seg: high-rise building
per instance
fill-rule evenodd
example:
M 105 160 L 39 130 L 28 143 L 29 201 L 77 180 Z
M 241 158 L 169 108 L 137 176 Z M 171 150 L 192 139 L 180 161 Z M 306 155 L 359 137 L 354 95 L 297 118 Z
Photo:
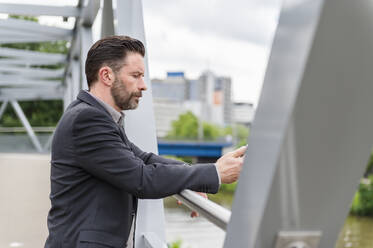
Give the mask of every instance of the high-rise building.
M 231 79 L 228 77 L 221 77 L 215 76 L 213 72 L 209 71 L 205 71 L 199 78 L 197 82 L 197 86 L 200 91 L 200 99 L 207 107 L 207 113 L 204 113 L 205 120 L 211 122 L 218 124 L 223 126 L 231 124 L 232 120 L 232 112 Z
M 158 99 L 165 99 L 183 102 L 188 96 L 188 85 L 183 72 L 172 72 L 174 73 L 169 72 L 166 79 L 153 79 L 151 80 L 152 86 L 152 90 L 153 98 Z
M 197 117 L 203 121 L 213 123 L 221 126 L 225 126 L 232 123 L 232 110 L 231 79 L 228 77 L 219 77 L 210 71 L 204 71 L 198 79 L 191 80 L 186 78 L 183 72 L 168 72 L 166 79 L 155 79 L 151 80 L 153 93 L 153 98 L 156 118 L 157 134 L 158 137 L 164 137 L 171 128 L 172 121 L 177 119 L 179 115 L 187 111 L 192 111 Z

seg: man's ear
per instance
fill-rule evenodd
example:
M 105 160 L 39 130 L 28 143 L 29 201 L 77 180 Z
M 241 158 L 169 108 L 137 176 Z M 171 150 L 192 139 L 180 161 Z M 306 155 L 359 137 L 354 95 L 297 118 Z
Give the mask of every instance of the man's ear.
M 99 81 L 103 83 L 105 85 L 109 87 L 111 87 L 115 79 L 114 76 L 114 74 L 111 68 L 107 66 L 104 66 L 99 69 L 98 74 Z

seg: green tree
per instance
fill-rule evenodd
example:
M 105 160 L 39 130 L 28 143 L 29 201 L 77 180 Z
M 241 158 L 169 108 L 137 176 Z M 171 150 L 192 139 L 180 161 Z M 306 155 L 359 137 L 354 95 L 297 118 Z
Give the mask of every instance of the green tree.
M 360 216 L 373 216 L 373 175 L 371 175 L 367 177 L 369 178 L 362 179 L 360 183 L 359 188 L 355 195 L 351 206 L 351 210 L 350 210 L 352 214 Z
M 189 111 L 185 113 L 180 115 L 178 119 L 172 122 L 172 128 L 170 132 L 168 133 L 167 138 L 172 139 L 186 139 L 193 140 L 198 138 L 198 121 L 197 117 L 191 112 Z
M 228 135 L 236 136 L 237 137 L 232 137 L 237 139 L 237 143 L 236 147 L 239 147 L 247 144 L 247 140 L 249 135 L 249 128 L 246 127 L 246 126 L 239 124 L 235 124 L 233 127 L 231 126 L 226 127 L 223 134 Z M 235 128 L 235 132 L 233 132 L 233 128 Z
M 172 122 L 172 127 L 171 131 L 167 134 L 166 138 L 171 139 L 175 139 L 198 140 L 198 129 L 199 121 L 197 117 L 190 111 L 180 115 L 178 119 Z M 203 134 L 204 140 L 214 140 L 223 135 L 222 129 L 218 126 L 210 123 L 205 122 L 202 124 L 203 128 Z

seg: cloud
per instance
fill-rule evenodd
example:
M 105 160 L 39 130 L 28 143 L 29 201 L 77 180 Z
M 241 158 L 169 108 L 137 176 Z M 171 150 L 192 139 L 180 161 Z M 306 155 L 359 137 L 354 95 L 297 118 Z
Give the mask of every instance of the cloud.
M 164 78 L 166 71 L 185 71 L 187 78 L 197 78 L 203 70 L 210 69 L 220 76 L 228 76 L 232 78 L 233 84 L 233 93 L 236 100 L 256 102 L 261 85 L 262 78 L 268 55 L 268 50 L 265 46 L 239 40 L 228 37 L 218 37 L 212 33 L 201 34 L 193 32 L 185 27 L 180 27 L 172 23 L 166 22 L 161 18 L 153 18 L 152 25 L 147 27 L 147 43 L 151 77 Z
M 264 45 L 271 41 L 271 35 L 276 27 L 278 11 L 279 0 L 275 0 L 259 2 L 259 0 L 246 1 L 244 0 L 231 1 L 213 0 L 208 1 L 186 0 L 179 1 L 165 0 L 160 1 L 144 1 L 144 5 L 146 18 L 156 16 L 166 19 L 176 25 L 182 25 L 194 32 L 202 34 L 213 34 L 223 37 L 229 36 L 232 38 Z
M 165 0 L 161 1 L 144 1 L 144 17 L 150 68 L 150 76 L 164 78 L 166 71 L 184 70 L 188 78 L 197 78 L 203 70 L 210 69 L 220 76 L 228 76 L 232 78 L 234 99 L 236 100 L 256 103 L 258 99 L 269 52 L 269 47 L 271 43 L 277 21 L 278 9 L 278 0 L 264 2 L 254 1 L 202 1 L 188 0 L 178 1 Z

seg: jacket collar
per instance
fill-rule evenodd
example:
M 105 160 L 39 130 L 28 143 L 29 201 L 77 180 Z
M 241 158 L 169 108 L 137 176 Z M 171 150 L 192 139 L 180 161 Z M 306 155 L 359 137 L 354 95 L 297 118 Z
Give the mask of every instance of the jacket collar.
M 80 90 L 79 95 L 78 93 L 77 99 L 86 103 L 94 107 L 102 110 L 111 117 L 109 118 L 112 119 L 113 119 L 109 112 L 92 96 L 85 90 Z

